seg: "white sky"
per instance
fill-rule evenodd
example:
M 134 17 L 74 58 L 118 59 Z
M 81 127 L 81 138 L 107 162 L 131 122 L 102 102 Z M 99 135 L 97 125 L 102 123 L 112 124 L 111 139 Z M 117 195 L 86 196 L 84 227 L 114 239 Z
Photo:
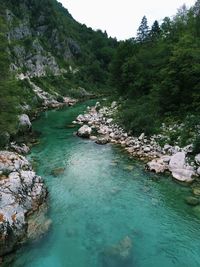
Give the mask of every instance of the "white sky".
M 85 24 L 89 27 L 91 27 L 96 30 L 97 29 L 106 30 L 109 36 L 117 37 L 118 40 L 127 39 L 135 36 L 140 23 L 143 16 L 146 15 L 150 27 L 155 20 L 161 21 L 164 17 L 168 16 L 172 16 L 176 14 L 177 9 L 185 3 L 188 8 L 195 3 L 195 0 L 140 0 L 136 1 L 132 0 L 59 0 L 68 10 L 75 19 L 81 23 Z

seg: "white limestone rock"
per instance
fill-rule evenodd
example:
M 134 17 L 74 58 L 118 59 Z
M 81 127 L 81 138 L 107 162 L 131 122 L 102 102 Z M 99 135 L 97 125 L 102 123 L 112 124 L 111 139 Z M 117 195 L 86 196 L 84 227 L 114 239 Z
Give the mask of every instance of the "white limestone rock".
M 89 138 L 92 132 L 92 131 L 91 127 L 87 126 L 88 125 L 84 125 L 80 128 L 79 129 L 77 133 L 78 136 L 80 137 Z
M 31 122 L 30 121 L 29 116 L 27 114 L 23 114 L 19 116 L 19 130 L 23 132 L 28 131 L 30 131 L 32 126 Z
M 27 239 L 27 227 L 29 224 L 29 214 L 33 214 L 39 207 L 42 204 L 46 202 L 47 191 L 41 178 L 35 174 L 29 162 L 22 156 L 16 153 L 12 152 L 4 151 L 0 151 L 0 213 L 0 257 L 12 251 L 18 243 L 25 242 Z
M 193 168 L 188 166 L 187 167 L 186 160 L 186 156 L 185 152 L 179 152 L 175 154 L 171 157 L 169 164 L 169 169 L 171 172 L 173 177 L 177 180 L 183 182 L 192 182 L 194 179 L 192 177 L 195 173 Z

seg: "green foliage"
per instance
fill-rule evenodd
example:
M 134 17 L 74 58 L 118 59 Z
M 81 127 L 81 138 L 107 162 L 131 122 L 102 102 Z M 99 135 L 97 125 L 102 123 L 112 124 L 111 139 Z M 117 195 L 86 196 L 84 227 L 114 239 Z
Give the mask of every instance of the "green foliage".
M 175 142 L 179 138 L 178 143 L 186 144 L 187 140 L 191 140 L 194 136 L 190 128 L 195 132 L 195 122 L 198 126 L 200 121 L 196 118 L 200 110 L 200 48 L 199 29 L 200 21 L 199 17 L 200 11 L 200 5 L 198 0 L 194 7 L 189 10 L 184 6 L 179 9 L 177 15 L 172 19 L 165 17 L 160 26 L 156 20 L 149 31 L 146 17 L 143 18 L 139 28 L 136 41 L 133 39 L 121 43 L 116 52 L 111 65 L 111 80 L 113 85 L 117 89 L 116 93 L 123 98 L 123 108 L 121 111 L 121 121 L 130 129 L 134 131 L 150 133 L 156 130 L 160 123 L 169 119 L 176 122 L 184 121 L 185 126 L 183 131 L 177 132 L 177 136 L 171 133 L 171 142 Z M 188 123 L 188 114 L 194 114 L 196 120 L 191 127 Z M 149 126 L 149 121 L 153 124 Z
M 120 115 L 119 121 L 124 125 L 125 125 L 126 129 L 137 135 L 138 135 L 143 132 L 145 132 L 145 134 L 149 135 L 156 132 L 157 128 L 157 110 L 154 108 L 156 103 L 152 103 L 155 101 L 146 96 L 142 97 L 137 100 L 129 100 L 124 103 L 121 108 L 120 112 L 121 116 Z
M 142 19 L 142 20 L 137 32 L 137 41 L 142 42 L 144 42 L 148 40 L 149 34 L 149 28 L 146 16 L 145 15 Z

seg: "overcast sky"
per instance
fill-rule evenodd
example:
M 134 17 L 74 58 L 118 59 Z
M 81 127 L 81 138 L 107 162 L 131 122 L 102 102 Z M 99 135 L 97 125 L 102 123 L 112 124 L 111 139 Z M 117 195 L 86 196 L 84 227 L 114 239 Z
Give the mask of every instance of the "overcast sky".
M 175 15 L 178 8 L 184 4 L 189 7 L 195 3 L 195 0 L 136 0 L 138 1 L 130 0 L 59 0 L 68 10 L 75 19 L 80 22 L 85 24 L 90 27 L 94 29 L 101 29 L 102 31 L 106 30 L 109 36 L 115 37 L 119 40 L 127 39 L 135 36 L 140 23 L 143 16 L 146 15 L 150 26 L 153 22 L 155 20 L 161 21 L 164 17 L 169 16 Z

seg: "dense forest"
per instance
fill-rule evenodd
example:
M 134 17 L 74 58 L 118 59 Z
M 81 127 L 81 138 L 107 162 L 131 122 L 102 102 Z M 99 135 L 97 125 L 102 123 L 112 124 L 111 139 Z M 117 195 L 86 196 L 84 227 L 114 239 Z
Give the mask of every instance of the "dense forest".
M 200 108 L 200 1 L 198 0 L 192 8 L 188 9 L 184 4 L 173 18 L 165 17 L 160 25 L 156 20 L 150 28 L 146 16 L 144 16 L 138 29 L 136 38 L 129 39 L 120 43 L 110 68 L 111 72 L 111 81 L 113 86 L 116 90 L 117 95 L 123 99 L 119 118 L 128 129 L 137 134 L 144 132 L 148 134 L 156 133 L 163 122 L 169 124 L 178 123 L 182 123 L 182 137 L 180 141 L 184 143 L 193 133 L 198 131 L 197 127 L 200 118 L 199 114 Z

